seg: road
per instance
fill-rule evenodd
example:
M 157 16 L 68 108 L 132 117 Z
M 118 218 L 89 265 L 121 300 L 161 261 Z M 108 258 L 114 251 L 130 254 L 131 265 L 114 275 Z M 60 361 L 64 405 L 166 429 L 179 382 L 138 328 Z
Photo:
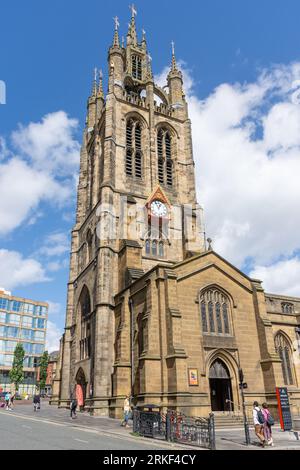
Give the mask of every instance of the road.
M 6 411 L 0 408 L 0 450 L 104 450 L 108 451 L 121 450 L 150 450 L 157 451 L 164 450 L 169 451 L 188 449 L 190 447 L 154 440 L 135 437 L 131 435 L 132 429 L 126 429 L 120 426 L 120 421 L 104 417 L 92 417 L 85 413 L 78 413 L 78 420 L 71 420 L 69 410 L 58 408 L 54 406 L 49 406 L 47 402 L 43 402 L 40 412 L 34 413 L 31 403 L 16 403 L 13 411 Z M 234 429 L 216 429 L 216 442 L 218 450 L 259 450 L 258 443 L 252 426 L 250 426 L 251 439 L 252 445 L 248 447 L 244 445 L 244 428 Z M 275 446 L 266 450 L 290 450 L 295 449 L 300 450 L 300 442 L 298 433 L 289 432 L 283 433 L 278 426 L 274 426 L 273 431 Z
M 53 422 L 46 420 L 41 416 L 23 416 L 7 411 L 0 411 L 0 449 L 3 450 L 163 450 L 167 448 L 160 443 L 145 442 L 129 436 L 125 436 L 116 435 L 100 430 L 81 428 L 76 425 Z

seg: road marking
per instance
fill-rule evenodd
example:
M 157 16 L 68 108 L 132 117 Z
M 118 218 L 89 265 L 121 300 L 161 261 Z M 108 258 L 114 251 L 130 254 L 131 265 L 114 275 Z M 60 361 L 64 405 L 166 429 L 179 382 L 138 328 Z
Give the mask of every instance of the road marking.
M 32 428 L 30 426 L 22 425 L 22 427 L 28 429 L 32 430 Z
M 3 414 L 10 417 L 17 418 L 25 420 L 48 424 L 56 426 L 63 427 L 87 433 L 100 435 L 107 437 L 113 437 L 120 440 L 138 443 L 147 442 L 147 438 L 140 438 L 138 439 L 132 436 L 125 435 L 121 435 L 113 431 L 106 431 L 102 429 L 98 429 L 82 427 L 79 425 L 76 426 L 74 425 L 64 423 L 60 423 L 50 420 L 43 419 L 39 419 L 25 415 L 15 413 L 13 414 L 8 414 L 3 411 Z M 156 447 L 165 450 L 167 446 L 167 448 L 178 449 L 178 446 L 170 443 L 164 442 L 164 446 L 159 442 L 151 442 L 151 446 Z M 191 447 L 185 446 L 184 445 L 185 450 Z M 180 446 L 179 449 L 183 447 Z M 0 414 L 2 414 L 1 410 Z
M 75 441 L 87 444 L 90 442 L 79 439 L 74 438 Z

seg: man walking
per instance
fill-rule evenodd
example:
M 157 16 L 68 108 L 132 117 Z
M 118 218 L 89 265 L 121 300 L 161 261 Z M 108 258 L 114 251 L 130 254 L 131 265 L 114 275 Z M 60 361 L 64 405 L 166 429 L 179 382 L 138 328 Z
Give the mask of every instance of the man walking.
M 70 407 L 70 415 L 71 419 L 76 419 L 77 417 L 76 411 L 78 403 L 77 404 L 77 400 L 76 398 L 72 398 L 71 400 Z
M 40 410 L 40 405 L 41 401 L 39 392 L 38 392 L 34 395 L 33 400 L 34 412 L 37 412 L 35 411 Z
M 264 436 L 263 429 L 264 421 L 264 417 L 257 401 L 256 400 L 253 404 L 253 420 L 255 429 L 255 433 L 259 440 L 261 445 L 265 448 L 266 443 L 267 443 Z

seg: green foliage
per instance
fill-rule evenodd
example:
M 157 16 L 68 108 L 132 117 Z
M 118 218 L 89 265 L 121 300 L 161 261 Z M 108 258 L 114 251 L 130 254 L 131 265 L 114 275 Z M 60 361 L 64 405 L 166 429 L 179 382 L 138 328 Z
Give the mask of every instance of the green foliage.
M 40 368 L 40 374 L 39 386 L 40 390 L 44 389 L 46 384 L 47 375 L 47 371 L 49 359 L 49 356 L 48 351 L 45 351 L 42 356 L 40 360 L 39 366 Z
M 19 386 L 23 381 L 24 376 L 23 369 L 23 364 L 25 355 L 25 351 L 22 344 L 18 343 L 15 349 L 12 369 L 11 369 L 9 374 L 10 380 L 15 386 L 16 391 L 18 391 L 19 387 Z

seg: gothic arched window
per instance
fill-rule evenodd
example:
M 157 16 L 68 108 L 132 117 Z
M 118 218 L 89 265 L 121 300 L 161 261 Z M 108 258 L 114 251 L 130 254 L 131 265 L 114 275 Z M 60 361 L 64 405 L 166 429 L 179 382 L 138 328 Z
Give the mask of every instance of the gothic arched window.
M 81 293 L 79 300 L 80 324 L 80 337 L 79 342 L 80 360 L 83 360 L 89 358 L 91 353 L 91 322 L 90 318 L 91 308 L 90 294 L 86 286 L 84 286 Z
M 87 263 L 89 263 L 91 261 L 92 257 L 92 248 L 93 236 L 91 230 L 88 230 L 87 237 L 86 235 L 87 251 Z
M 294 383 L 292 368 L 291 350 L 290 345 L 286 337 L 282 333 L 278 333 L 275 338 L 275 348 L 277 353 L 278 353 L 281 360 L 282 371 L 285 385 L 293 385 Z
M 132 57 L 132 77 L 138 80 L 142 80 L 142 60 L 140 56 L 134 55 Z
M 157 135 L 157 146 L 158 168 L 158 177 L 159 183 L 169 187 L 173 187 L 173 176 L 172 143 L 172 139 L 169 131 L 162 128 L 159 128 Z
M 129 176 L 134 176 L 139 179 L 142 178 L 142 128 L 139 120 L 129 119 L 126 125 L 126 174 Z
M 153 229 L 150 228 L 150 229 L 145 238 L 145 254 L 148 256 L 162 259 L 166 257 L 166 251 L 167 251 L 166 247 L 168 242 L 164 234 L 161 230 L 157 230 Z
M 203 292 L 200 299 L 201 305 L 201 313 L 202 329 L 203 333 L 206 333 L 222 335 L 230 335 L 230 330 L 229 315 L 230 303 L 228 297 L 222 292 L 215 288 L 213 289 L 209 289 Z
M 289 314 L 290 314 L 290 315 L 294 313 L 294 304 L 290 303 L 282 303 L 282 313 Z

